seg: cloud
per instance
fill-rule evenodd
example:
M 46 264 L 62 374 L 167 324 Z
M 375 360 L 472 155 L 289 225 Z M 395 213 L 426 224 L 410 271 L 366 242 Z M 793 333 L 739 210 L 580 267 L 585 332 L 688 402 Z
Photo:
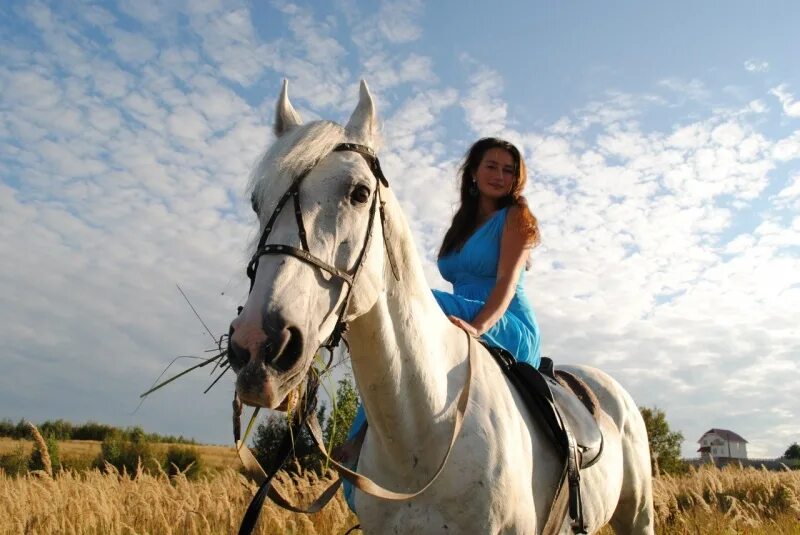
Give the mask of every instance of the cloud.
M 461 104 L 466 116 L 466 121 L 471 130 L 480 136 L 498 135 L 506 129 L 507 113 L 507 105 L 501 97 L 504 83 L 498 72 L 486 66 L 475 64 L 473 60 L 465 56 L 462 60 L 467 64 L 476 67 L 469 79 L 469 87 L 463 99 Z
M 292 98 L 305 116 L 345 120 L 355 102 L 358 77 L 365 75 L 374 89 L 386 139 L 380 161 L 407 215 L 431 286 L 447 288 L 435 268 L 435 255 L 457 200 L 457 165 L 473 137 L 498 133 L 516 141 L 527 157 L 530 179 L 526 194 L 540 222 L 544 243 L 536 250 L 525 282 L 542 328 L 544 352 L 560 361 L 601 366 L 629 389 L 639 405 L 664 407 L 673 426 L 688 437 L 683 453 L 693 454 L 692 441 L 710 427 L 731 427 L 752 442 L 751 455 L 777 455 L 775 442 L 798 434 L 795 393 L 800 387 L 795 358 L 800 342 L 794 319 L 800 299 L 798 272 L 800 131 L 773 129 L 765 103 L 750 96 L 722 110 L 704 80 L 669 77 L 646 92 L 602 91 L 557 113 L 553 124 L 534 127 L 513 122 L 524 103 L 506 100 L 502 68 L 464 57 L 465 85 L 416 47 L 422 5 L 387 4 L 350 20 L 282 2 L 263 8 L 286 29 L 279 35 L 266 32 L 263 20 L 244 3 L 193 3 L 184 17 L 168 3 L 156 1 L 70 13 L 31 3 L 0 24 L 5 36 L 0 82 L 6 107 L 0 117 L 0 250 L 15 261 L 0 264 L 0 329 L 10 364 L 0 379 L 0 404 L 8 417 L 94 419 L 222 442 L 228 440 L 231 382 L 223 380 L 206 399 L 197 395 L 211 379 L 198 375 L 150 399 L 137 415 L 129 415 L 139 395 L 173 355 L 201 352 L 213 344 L 174 288 L 179 282 L 216 334 L 223 332 L 247 292 L 244 252 L 256 229 L 243 192 L 250 167 L 271 139 L 269 124 L 280 77 L 290 77 Z M 789 117 L 797 104 L 785 84 L 772 90 Z M 381 29 L 393 8 L 405 14 L 409 26 Z M 730 408 L 744 398 L 748 410 Z M 691 100 L 691 116 L 679 106 Z
M 785 187 L 780 190 L 773 198 L 773 199 L 779 206 L 796 211 L 796 210 L 800 209 L 800 173 L 796 173 L 790 178 Z
M 201 39 L 203 51 L 214 63 L 221 74 L 230 80 L 247 87 L 259 80 L 268 62 L 270 52 L 267 46 L 257 38 L 252 22 L 249 8 L 245 4 L 223 7 L 214 2 L 205 3 L 194 2 L 187 4 L 187 14 L 192 29 Z
M 382 0 L 381 7 L 378 16 L 378 26 L 381 32 L 390 43 L 404 43 L 416 40 L 421 36 L 422 30 L 416 19 L 422 11 L 423 5 L 420 0 L 396 0 L 392 1 Z
M 605 125 L 597 132 L 569 126 L 598 122 L 597 110 L 613 110 L 615 105 L 601 102 L 558 121 L 553 135 L 525 134 L 533 183 L 528 196 L 542 226 L 543 246 L 534 253 L 534 271 L 528 275 L 528 288 L 542 326 L 544 350 L 559 360 L 586 362 L 601 366 L 630 388 L 638 403 L 666 408 L 672 422 L 691 439 L 711 424 L 742 429 L 723 417 L 724 405 L 715 403 L 711 392 L 742 395 L 736 382 L 755 361 L 785 368 L 792 350 L 800 341 L 784 318 L 798 302 L 796 288 L 800 281 L 793 271 L 799 264 L 795 223 L 756 211 L 763 225 L 732 239 L 727 237 L 738 209 L 731 206 L 749 207 L 765 192 L 780 161 L 792 161 L 800 155 L 776 148 L 795 144 L 794 136 L 767 139 L 746 116 L 715 111 L 702 120 L 684 121 L 669 130 L 645 129 L 634 120 L 635 108 L 624 114 L 605 114 Z M 747 389 L 753 403 L 793 411 L 784 390 L 772 391 L 766 373 L 758 386 Z M 752 453 L 766 455 L 767 439 L 755 438 Z M 794 198 L 794 182 L 790 183 L 780 198 Z M 799 374 L 788 374 L 787 382 L 798 387 Z M 748 303 L 746 319 L 741 316 L 742 303 Z
M 751 101 L 748 105 L 748 110 L 754 113 L 765 113 L 769 110 L 764 103 L 759 99 Z
M 683 96 L 687 99 L 692 100 L 704 100 L 710 98 L 710 93 L 703 82 L 697 79 L 685 80 L 674 78 L 668 78 L 660 81 L 658 85 L 678 94 Z
M 291 90 L 292 98 L 305 100 L 318 111 L 328 109 L 342 111 L 348 107 L 350 94 L 345 89 L 358 86 L 351 80 L 350 72 L 343 64 L 345 50 L 339 40 L 332 36 L 333 24 L 328 20 L 318 20 L 312 10 L 299 7 L 293 4 L 280 3 L 276 6 L 286 17 L 288 27 L 292 35 L 291 39 L 280 39 L 270 42 L 265 53 L 271 69 L 282 77 L 288 78 L 291 82 Z
M 788 86 L 785 84 L 780 84 L 769 92 L 778 98 L 782 105 L 784 113 L 788 116 L 793 118 L 800 117 L 800 101 L 795 100 L 794 95 L 788 92 Z
M 415 40 L 421 35 L 421 27 L 411 20 L 420 15 L 423 7 L 422 2 L 383 2 L 378 12 L 373 14 L 365 13 L 351 3 L 340 0 L 340 9 L 345 15 L 349 29 L 349 34 L 358 51 L 361 61 L 359 76 L 369 80 L 371 89 L 376 96 L 380 97 L 382 92 L 407 84 L 431 85 L 437 81 L 431 58 L 416 52 L 398 52 L 397 44 Z M 358 17 L 352 14 L 358 12 Z
M 364 63 L 364 78 L 369 80 L 371 85 L 379 93 L 384 90 L 393 88 L 399 85 L 416 82 L 431 83 L 437 81 L 432 69 L 432 62 L 429 57 L 412 54 L 403 58 L 391 57 L 382 52 L 375 52 Z
M 800 157 L 800 130 L 796 130 L 794 133 L 776 142 L 772 148 L 774 156 L 777 161 L 784 162 L 791 161 Z
M 750 59 L 744 62 L 744 68 L 749 72 L 765 72 L 769 70 L 769 62 L 754 59 Z
M 112 47 L 122 61 L 137 64 L 146 62 L 154 57 L 157 53 L 157 48 L 150 40 L 140 35 L 136 34 L 117 28 L 113 28 L 108 32 L 112 40 Z

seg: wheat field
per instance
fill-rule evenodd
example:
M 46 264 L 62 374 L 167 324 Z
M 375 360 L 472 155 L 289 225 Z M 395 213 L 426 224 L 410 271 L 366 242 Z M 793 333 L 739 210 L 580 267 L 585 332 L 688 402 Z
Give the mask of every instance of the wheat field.
M 0 472 L 0 534 L 34 533 L 41 534 L 235 533 L 256 486 L 230 468 L 192 482 L 181 476 L 169 478 L 166 474 L 142 474 L 133 479 L 115 472 L 60 472 L 52 479 L 42 472 L 14 478 Z M 654 481 L 654 490 L 657 534 L 800 534 L 800 471 L 772 472 L 727 467 L 721 471 L 711 466 L 678 477 L 666 476 Z M 341 535 L 358 522 L 349 511 L 340 493 L 321 513 L 309 516 L 290 513 L 268 503 L 264 509 L 256 533 L 317 534 Z M 303 476 L 279 475 L 278 486 L 298 502 L 306 502 L 318 494 L 328 481 L 309 473 Z M 609 528 L 604 528 L 602 535 L 613 533 Z
M 235 533 L 248 504 L 256 489 L 255 485 L 233 470 L 225 470 L 194 481 L 179 476 L 170 478 L 164 473 L 154 475 L 142 474 L 133 479 L 115 472 L 103 473 L 94 470 L 83 472 L 65 472 L 52 479 L 41 473 L 12 478 L 0 473 L 0 534 L 34 533 L 39 534 L 184 534 Z M 357 523 L 340 493 L 323 511 L 313 515 L 299 515 L 285 511 L 269 503 L 265 506 L 255 534 L 340 534 Z M 310 474 L 291 478 L 281 473 L 276 486 L 283 490 L 291 486 L 295 492 L 284 492 L 299 501 L 308 501 L 328 482 Z

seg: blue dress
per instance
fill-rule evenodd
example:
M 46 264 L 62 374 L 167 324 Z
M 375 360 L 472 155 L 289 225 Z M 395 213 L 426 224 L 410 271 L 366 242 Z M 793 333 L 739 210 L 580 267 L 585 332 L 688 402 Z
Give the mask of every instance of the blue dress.
M 442 277 L 453 285 L 453 294 L 433 289 L 434 296 L 445 313 L 471 322 L 483 307 L 495 285 L 499 260 L 501 239 L 508 209 L 504 208 L 494 213 L 466 242 L 461 250 L 439 259 L 438 267 Z M 481 338 L 490 346 L 498 346 L 507 350 L 518 360 L 538 367 L 540 360 L 540 347 L 539 328 L 531 305 L 524 291 L 524 271 L 520 270 L 514 295 L 505 313 Z
M 504 208 L 497 211 L 473 233 L 460 250 L 438 260 L 438 267 L 442 277 L 453 285 L 453 293 L 432 290 L 434 296 L 444 313 L 471 322 L 483 307 L 495 285 L 500 252 L 501 240 L 508 209 Z M 523 285 L 524 271 L 520 271 L 514 295 L 505 313 L 481 338 L 490 346 L 499 346 L 508 351 L 519 361 L 526 362 L 537 368 L 540 362 L 540 345 L 539 328 L 531 305 L 525 294 Z M 348 434 L 348 440 L 356 434 L 366 419 L 365 412 L 361 404 Z M 344 492 L 348 505 L 354 511 L 353 488 L 349 481 L 344 481 Z

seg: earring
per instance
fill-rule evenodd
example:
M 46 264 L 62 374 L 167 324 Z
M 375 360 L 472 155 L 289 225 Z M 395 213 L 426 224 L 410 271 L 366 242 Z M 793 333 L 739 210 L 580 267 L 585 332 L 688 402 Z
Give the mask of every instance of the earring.
M 474 197 L 478 195 L 478 190 L 476 181 L 473 179 L 469 187 L 468 191 L 470 195 Z

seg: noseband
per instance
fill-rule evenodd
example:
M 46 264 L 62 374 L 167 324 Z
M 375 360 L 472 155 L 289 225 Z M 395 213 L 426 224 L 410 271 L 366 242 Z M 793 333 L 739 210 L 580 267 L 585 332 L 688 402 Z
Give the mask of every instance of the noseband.
M 322 159 L 321 158 L 303 172 L 294 178 L 291 185 L 279 200 L 269 219 L 259 240 L 257 249 L 247 267 L 247 275 L 250 280 L 250 292 L 252 292 L 260 259 L 262 255 L 289 255 L 341 279 L 348 286 L 346 295 L 339 311 L 336 326 L 326 342 L 320 346 L 332 350 L 339 342 L 346 329 L 344 316 L 351 300 L 353 287 L 363 266 L 372 236 L 374 218 L 377 206 L 380 214 L 384 243 L 394 276 L 399 279 L 395 261 L 386 240 L 384 203 L 380 198 L 381 186 L 389 187 L 388 182 L 382 171 L 379 161 L 374 151 L 367 146 L 354 143 L 342 143 L 335 146 L 331 152 L 356 152 L 363 157 L 377 181 L 369 212 L 369 222 L 365 239 L 357 259 L 356 265 L 352 272 L 347 272 L 328 263 L 311 253 L 308 244 L 300 202 L 300 187 L 304 179 Z M 283 244 L 266 244 L 267 240 L 276 221 L 289 198 L 293 199 L 295 217 L 302 249 Z

